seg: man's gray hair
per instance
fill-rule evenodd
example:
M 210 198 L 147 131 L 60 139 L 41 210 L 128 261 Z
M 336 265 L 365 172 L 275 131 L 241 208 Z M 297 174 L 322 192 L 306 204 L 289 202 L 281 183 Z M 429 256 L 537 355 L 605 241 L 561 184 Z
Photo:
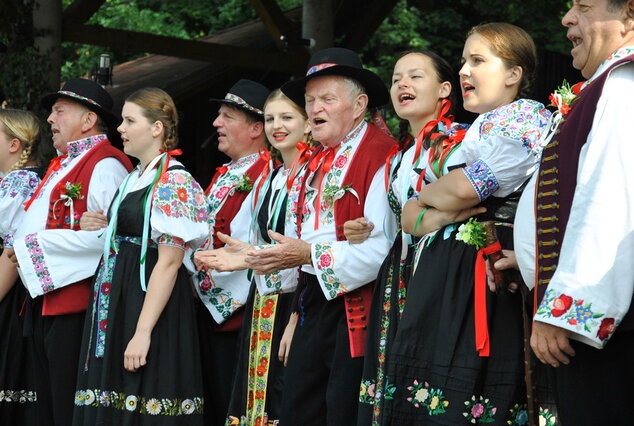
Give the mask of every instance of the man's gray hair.
M 349 93 L 352 100 L 356 99 L 356 97 L 362 94 L 366 94 L 366 91 L 363 85 L 353 78 L 345 76 L 342 76 L 343 79 L 348 88 Z

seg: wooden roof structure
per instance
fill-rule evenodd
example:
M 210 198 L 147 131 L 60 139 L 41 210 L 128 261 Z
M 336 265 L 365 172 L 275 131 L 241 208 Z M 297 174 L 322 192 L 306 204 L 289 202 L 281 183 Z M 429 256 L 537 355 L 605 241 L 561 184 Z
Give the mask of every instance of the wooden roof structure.
M 138 88 L 151 86 L 160 87 L 173 97 L 182 115 L 179 134 L 185 153 L 183 160 L 201 183 L 206 183 L 211 177 L 214 167 L 227 159 L 219 154 L 209 139 L 213 137 L 212 123 L 216 107 L 208 104 L 206 99 L 223 97 L 229 87 L 240 78 L 250 78 L 272 88 L 278 87 L 292 76 L 303 74 L 310 54 L 307 47 L 282 41 L 281 36 L 294 40 L 301 40 L 302 22 L 308 12 L 301 7 L 285 11 L 281 11 L 275 0 L 249 0 L 260 19 L 195 40 L 188 40 L 131 31 L 120 30 L 85 24 L 88 20 L 106 0 L 76 0 L 63 10 L 62 41 L 104 46 L 117 50 L 151 53 L 152 54 L 126 63 L 115 65 L 113 71 L 113 84 L 106 87 L 115 101 L 115 112 L 121 109 L 125 97 Z M 343 41 L 337 45 L 360 51 L 398 1 L 396 0 L 331 0 L 334 13 L 331 17 L 334 36 Z M 313 7 L 308 11 L 318 13 L 325 7 L 326 0 L 304 0 L 304 8 Z

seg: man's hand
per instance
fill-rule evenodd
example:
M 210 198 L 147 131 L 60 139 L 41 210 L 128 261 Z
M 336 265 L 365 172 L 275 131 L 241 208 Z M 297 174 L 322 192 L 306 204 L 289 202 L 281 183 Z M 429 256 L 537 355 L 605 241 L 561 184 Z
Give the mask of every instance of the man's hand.
M 285 236 L 279 233 L 269 230 L 268 232 L 270 237 L 279 244 L 273 246 L 262 250 L 252 250 L 247 252 L 246 263 L 256 274 L 260 275 L 295 267 L 311 263 L 311 245 L 303 240 L 291 238 Z
M 513 269 L 519 271 L 519 267 L 516 258 L 514 250 L 509 250 L 503 249 L 502 252 L 505 257 L 501 259 L 494 263 L 494 268 L 500 271 L 504 270 Z M 491 269 L 490 263 L 487 259 L 486 265 L 487 281 L 490 291 L 496 292 L 496 286 L 493 275 L 493 271 Z M 508 283 L 508 290 L 512 293 L 516 292 L 519 288 L 519 283 L 513 282 Z
M 349 220 L 344 223 L 344 234 L 349 243 L 354 244 L 359 244 L 363 242 L 368 239 L 370 235 L 374 228 L 374 224 L 370 223 L 365 217 L 361 217 L 354 220 Z
M 575 352 L 570 344 L 569 339 L 570 331 L 562 328 L 538 321 L 534 321 L 530 342 L 533 350 L 537 357 L 542 363 L 557 367 L 562 363 L 566 365 L 570 362 L 569 356 L 575 356 Z
M 225 234 L 218 232 L 217 235 L 220 240 L 225 243 L 225 246 L 219 249 L 211 250 L 197 251 L 194 256 L 194 262 L 198 270 L 205 268 L 213 269 L 222 272 L 243 270 L 249 267 L 245 261 L 247 251 L 253 250 L 253 246 L 248 243 L 240 241 Z
M 103 210 L 100 210 L 96 212 L 84 212 L 80 220 L 80 230 L 93 231 L 102 229 L 108 226 L 107 217 L 103 215 Z

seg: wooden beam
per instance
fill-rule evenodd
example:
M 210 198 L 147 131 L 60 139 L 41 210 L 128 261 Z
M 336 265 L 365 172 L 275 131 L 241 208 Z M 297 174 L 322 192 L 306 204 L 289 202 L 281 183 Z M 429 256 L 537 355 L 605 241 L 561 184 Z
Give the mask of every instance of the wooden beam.
M 374 0 L 359 10 L 364 14 L 354 24 L 349 26 L 349 30 L 343 43 L 343 46 L 355 51 L 360 51 L 371 37 L 376 31 L 383 21 L 396 5 L 399 0 Z
M 267 50 L 241 46 L 234 46 L 203 41 L 189 40 L 138 32 L 114 29 L 93 25 L 65 24 L 62 30 L 62 40 L 72 42 L 103 46 L 118 50 L 157 54 L 201 61 L 255 69 L 278 71 L 293 74 L 304 71 L 305 61 L 300 57 L 273 50 Z
M 256 12 L 261 19 L 267 31 L 271 36 L 273 40 L 280 50 L 285 50 L 286 46 L 284 42 L 279 38 L 283 35 L 286 36 L 294 36 L 292 25 L 286 18 L 275 0 L 250 0 L 251 3 Z
M 63 18 L 64 23 L 81 24 L 89 20 L 92 15 L 98 10 L 105 1 L 106 0 L 75 0 L 74 2 L 64 9 Z

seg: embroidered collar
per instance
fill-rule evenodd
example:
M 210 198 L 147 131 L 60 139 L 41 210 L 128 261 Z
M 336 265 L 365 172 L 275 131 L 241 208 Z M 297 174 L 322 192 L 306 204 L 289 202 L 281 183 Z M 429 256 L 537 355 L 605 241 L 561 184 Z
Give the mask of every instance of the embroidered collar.
M 69 159 L 73 159 L 77 157 L 81 154 L 91 149 L 102 141 L 107 140 L 107 136 L 104 134 L 101 134 L 93 136 L 87 138 L 74 141 L 67 143 L 67 153 Z
M 634 54 L 634 46 L 627 46 L 619 49 L 611 54 L 607 59 L 602 62 L 595 72 L 591 78 L 586 81 L 582 87 L 582 89 L 588 84 L 592 81 L 599 76 L 613 64 L 618 61 L 630 55 Z
M 224 165 L 229 169 L 234 169 L 243 167 L 246 165 L 250 165 L 256 161 L 259 157 L 260 154 L 257 152 L 241 158 L 236 161 L 233 161 Z
M 367 127 L 367 123 L 363 120 L 362 120 L 357 127 L 352 130 L 341 142 L 340 145 L 343 145 L 349 143 L 357 138 L 362 131 Z

